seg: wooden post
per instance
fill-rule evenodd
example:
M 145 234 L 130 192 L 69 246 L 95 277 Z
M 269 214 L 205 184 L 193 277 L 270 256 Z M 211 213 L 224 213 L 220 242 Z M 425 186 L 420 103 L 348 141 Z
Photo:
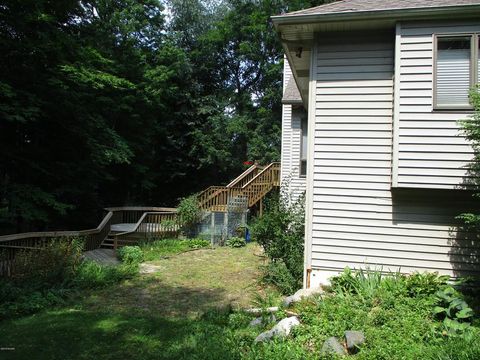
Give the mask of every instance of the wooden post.
M 227 240 L 228 236 L 228 210 L 226 207 L 224 214 L 224 232 L 225 236 L 223 240 L 225 242 Z
M 263 196 L 260 200 L 259 207 L 259 212 L 261 218 L 263 215 Z
M 214 246 L 215 238 L 215 219 L 214 212 L 212 211 L 210 212 L 211 220 L 211 229 L 210 227 L 211 235 L 211 245 Z

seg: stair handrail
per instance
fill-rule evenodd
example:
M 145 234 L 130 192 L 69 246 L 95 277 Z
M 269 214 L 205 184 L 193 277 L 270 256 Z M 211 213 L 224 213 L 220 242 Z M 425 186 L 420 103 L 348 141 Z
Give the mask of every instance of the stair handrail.
M 271 170 L 274 166 L 277 166 L 281 163 L 277 162 L 273 162 L 271 163 L 261 171 L 253 178 L 241 188 L 244 189 L 251 185 L 254 182 L 265 173 Z
M 264 168 L 264 166 L 259 165 L 255 163 L 255 164 L 251 166 L 247 169 L 240 175 L 229 183 L 226 187 L 229 188 L 235 187 L 236 185 L 247 177 L 253 172 L 259 169 L 261 169 L 260 170 Z

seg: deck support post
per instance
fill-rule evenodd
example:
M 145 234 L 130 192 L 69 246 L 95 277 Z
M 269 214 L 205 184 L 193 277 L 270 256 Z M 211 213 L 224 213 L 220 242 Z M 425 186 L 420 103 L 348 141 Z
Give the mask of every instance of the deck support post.
M 211 245 L 214 246 L 215 240 L 215 215 L 213 211 L 210 212 L 211 220 L 211 226 L 210 230 L 211 234 Z

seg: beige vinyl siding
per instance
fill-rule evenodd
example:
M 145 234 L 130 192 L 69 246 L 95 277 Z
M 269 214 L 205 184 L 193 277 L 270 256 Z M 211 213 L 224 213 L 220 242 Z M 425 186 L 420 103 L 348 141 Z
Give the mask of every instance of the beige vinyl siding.
M 281 157 L 281 171 L 282 187 L 287 188 L 287 193 L 291 196 L 294 201 L 296 199 L 305 192 L 305 178 L 299 177 L 300 163 L 301 129 L 301 122 L 299 117 L 295 116 L 295 112 L 292 108 L 292 105 L 283 104 L 282 109 L 282 134 Z M 285 89 L 292 74 L 290 67 L 286 58 L 284 59 L 284 71 L 283 88 Z
M 468 181 L 467 168 L 473 157 L 473 152 L 471 146 L 463 136 L 458 125 L 458 120 L 467 118 L 470 113 L 463 111 L 433 111 L 434 47 L 434 34 L 452 34 L 480 32 L 480 22 L 434 23 L 426 23 L 410 22 L 401 24 L 396 28 L 399 33 L 400 48 L 398 54 L 399 70 L 395 84 L 398 94 L 399 105 L 395 120 L 398 124 L 398 132 L 396 141 L 398 142 L 398 157 L 393 161 L 399 174 L 392 179 L 393 186 L 401 188 L 423 188 L 454 189 L 464 187 L 464 182 Z
M 311 201 L 307 205 L 311 218 L 311 229 L 308 235 L 311 248 L 307 262 L 315 273 L 331 274 L 342 271 L 346 266 L 353 268 L 366 267 L 405 272 L 429 270 L 451 275 L 472 274 L 478 261 L 479 248 L 468 239 L 463 239 L 464 233 L 455 231 L 455 216 L 469 208 L 469 200 L 449 190 L 392 189 L 393 103 L 394 42 L 395 34 L 376 39 L 368 34 L 356 36 L 348 33 L 343 36 L 326 36 L 318 40 L 316 61 L 315 130 L 313 160 L 313 177 L 309 182 L 312 189 Z M 421 184 L 421 179 L 427 179 L 433 160 L 442 162 L 442 176 L 447 178 L 459 175 L 456 165 L 463 157 L 462 152 L 447 152 L 444 148 L 441 156 L 435 150 L 439 147 L 469 149 L 464 143 L 452 141 L 447 145 L 428 140 L 424 141 L 412 141 L 407 144 L 402 143 L 402 165 L 420 169 L 412 175 L 402 174 L 402 178 Z M 437 133 L 440 140 L 451 139 L 452 124 L 448 113 L 426 122 L 431 125 L 449 123 L 450 127 L 443 128 Z M 421 96 L 407 101 L 415 104 L 428 95 L 428 90 L 421 87 L 412 96 Z M 424 113 L 418 112 L 409 118 L 409 124 L 423 121 Z M 325 59 L 340 62 L 338 67 L 323 66 Z M 400 128 L 403 137 L 409 136 L 409 126 Z M 404 176 L 418 177 L 413 180 Z M 423 146 L 426 151 L 417 151 Z M 424 50 L 423 44 L 417 48 Z M 402 112 L 403 120 L 407 113 Z M 370 67 L 373 63 L 379 66 Z

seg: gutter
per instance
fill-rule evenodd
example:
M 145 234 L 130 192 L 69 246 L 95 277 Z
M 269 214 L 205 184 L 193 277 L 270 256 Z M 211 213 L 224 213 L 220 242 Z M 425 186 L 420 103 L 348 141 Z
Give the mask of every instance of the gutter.
M 342 12 L 323 14 L 314 14 L 278 15 L 270 17 L 277 31 L 280 25 L 290 25 L 305 24 L 317 22 L 336 22 L 354 20 L 401 20 L 416 19 L 424 17 L 447 16 L 451 17 L 460 13 L 466 16 L 473 16 L 475 11 L 480 12 L 480 4 L 475 5 L 447 6 L 439 8 L 421 8 L 380 10 L 348 12 Z

